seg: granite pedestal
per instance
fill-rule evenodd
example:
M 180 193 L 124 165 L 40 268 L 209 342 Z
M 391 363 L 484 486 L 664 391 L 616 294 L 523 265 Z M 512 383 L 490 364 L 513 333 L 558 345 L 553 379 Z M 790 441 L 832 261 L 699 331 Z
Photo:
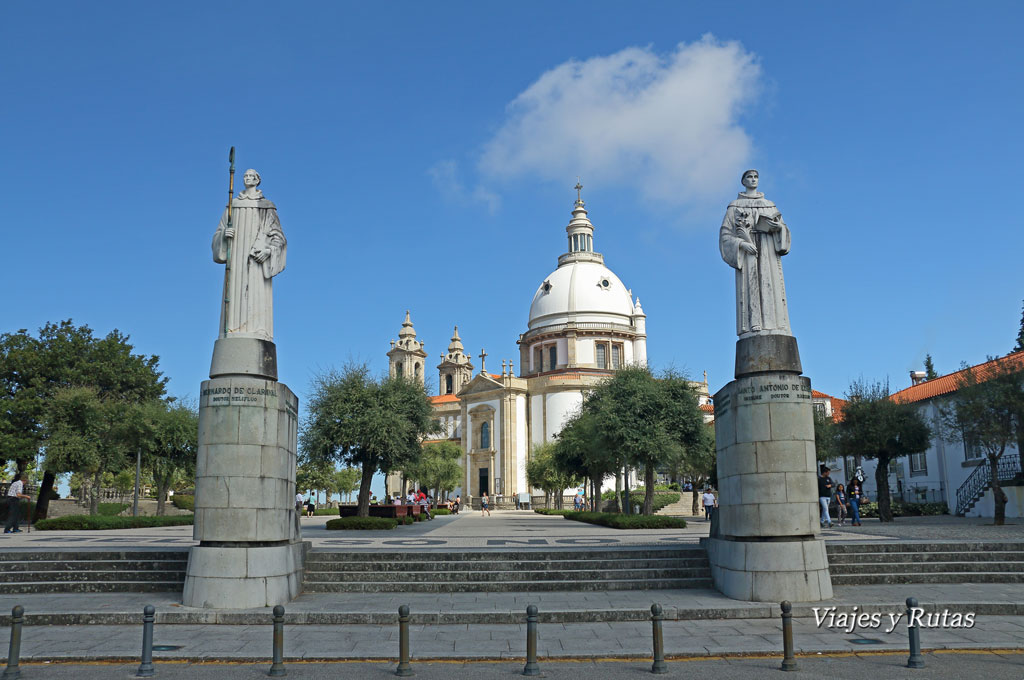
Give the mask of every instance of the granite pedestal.
M 215 376 L 201 384 L 199 411 L 199 439 L 196 479 L 194 538 L 201 543 L 190 554 L 183 597 L 185 606 L 221 609 L 251 608 L 284 604 L 300 594 L 305 546 L 301 541 L 295 504 L 298 398 L 273 375 L 243 375 L 255 365 L 250 358 L 265 356 L 265 347 L 255 346 L 237 355 L 248 359 L 234 375 Z M 220 364 L 222 370 L 230 370 L 230 360 Z
M 824 542 L 820 535 L 813 416 L 810 379 L 802 376 L 795 338 L 787 335 L 763 335 L 739 340 L 737 344 L 737 377 L 714 396 L 719 493 L 717 532 L 706 541 L 715 587 L 728 597 L 744 600 L 778 602 L 782 600 L 815 601 L 833 597 Z

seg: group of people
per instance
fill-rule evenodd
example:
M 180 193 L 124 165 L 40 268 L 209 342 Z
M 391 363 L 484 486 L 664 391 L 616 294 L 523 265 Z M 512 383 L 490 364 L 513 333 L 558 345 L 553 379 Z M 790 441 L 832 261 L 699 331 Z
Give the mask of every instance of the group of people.
M 851 519 L 851 526 L 861 526 L 860 504 L 865 501 L 861 475 L 855 475 L 845 487 L 842 483 L 836 484 L 831 477 L 831 469 L 822 463 L 818 480 L 818 490 L 822 528 L 831 528 L 833 523 L 830 511 L 830 507 L 834 501 L 837 512 L 837 521 L 840 526 L 844 526 L 847 515 L 848 506 Z

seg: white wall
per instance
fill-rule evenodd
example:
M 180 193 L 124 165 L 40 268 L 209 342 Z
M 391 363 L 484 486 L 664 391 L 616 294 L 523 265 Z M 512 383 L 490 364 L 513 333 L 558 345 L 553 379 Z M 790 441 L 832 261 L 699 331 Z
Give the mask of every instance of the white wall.
M 583 400 L 581 392 L 577 391 L 566 391 L 568 392 L 551 393 L 546 395 L 547 425 L 546 440 L 551 441 L 562 428 L 568 417 L 577 411 Z
M 526 395 L 516 395 L 515 402 L 517 430 L 515 434 L 517 467 L 516 472 L 517 477 L 515 487 L 521 492 L 527 490 L 526 475 L 526 467 L 529 445 L 527 435 L 526 408 Z
M 590 338 L 578 338 L 576 345 L 576 354 L 577 364 L 581 366 L 592 365 L 596 363 L 595 352 L 595 340 Z
M 544 395 L 531 395 L 530 409 L 531 415 L 530 432 L 531 430 L 531 444 L 539 444 L 545 442 L 545 436 L 543 424 L 544 412 Z
M 1024 486 L 1002 487 L 1009 500 L 1005 508 L 1006 518 L 1024 518 Z M 994 517 L 995 510 L 994 503 L 994 498 L 991 488 L 985 492 L 983 497 L 977 502 L 972 510 L 966 513 L 966 517 Z

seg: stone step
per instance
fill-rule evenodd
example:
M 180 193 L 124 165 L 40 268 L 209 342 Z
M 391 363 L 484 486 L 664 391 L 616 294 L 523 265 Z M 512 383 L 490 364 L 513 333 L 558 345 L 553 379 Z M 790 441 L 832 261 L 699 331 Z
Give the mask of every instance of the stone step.
M 705 549 L 696 545 L 684 547 L 641 549 L 611 549 L 547 550 L 442 552 L 405 551 L 395 552 L 378 551 L 358 552 L 317 548 L 310 551 L 306 561 L 326 561 L 333 560 L 347 562 L 387 560 L 391 562 L 454 561 L 486 562 L 491 561 L 528 561 L 540 559 L 550 561 L 602 560 L 702 557 L 706 555 Z
M 1003 562 L 1024 562 L 1024 552 L 1012 551 L 994 551 L 968 552 L 952 551 L 950 552 L 929 552 L 907 553 L 896 552 L 874 553 L 847 553 L 829 554 L 829 562 L 830 566 L 850 564 L 881 564 L 899 562 L 914 562 L 919 563 L 942 562 L 975 562 L 980 563 Z
M 932 552 L 959 552 L 1024 551 L 1024 543 L 1020 542 L 907 542 L 885 543 L 874 542 L 870 543 L 826 542 L 826 549 L 829 557 L 835 554 L 897 552 L 913 552 L 917 553 Z
M 31 582 L 35 583 L 46 582 L 50 583 L 63 582 L 97 582 L 122 581 L 127 578 L 133 581 L 146 582 L 175 581 L 183 583 L 185 579 L 185 567 L 178 570 L 144 571 L 77 569 L 62 571 L 14 571 L 6 573 L 3 577 L 3 583 L 22 583 Z
M 429 571 L 444 573 L 464 571 L 481 572 L 485 571 L 532 570 L 571 572 L 582 569 L 591 570 L 677 568 L 709 567 L 706 556 L 699 557 L 631 560 L 563 560 L 559 561 L 533 560 L 480 562 L 476 561 L 428 561 L 414 562 L 366 561 L 350 562 L 339 560 L 327 560 L 311 559 L 306 562 L 306 571 L 345 572 L 384 572 Z
M 26 561 L 115 561 L 134 560 L 145 561 L 156 560 L 187 561 L 189 553 L 189 548 L 178 550 L 143 550 L 121 551 L 97 550 L 43 551 L 17 550 L 0 553 L 0 563 Z
M 314 593 L 335 592 L 414 592 L 437 593 L 468 592 L 525 592 L 548 591 L 583 592 L 613 590 L 637 590 L 699 588 L 712 588 L 711 578 L 691 578 L 648 581 L 631 579 L 623 580 L 576 581 L 501 581 L 450 583 L 442 582 L 350 582 L 336 583 L 304 580 L 304 592 Z
M 690 569 L 610 570 L 583 570 L 576 572 L 546 571 L 518 571 L 458 572 L 441 573 L 433 571 L 397 571 L 346 573 L 314 571 L 307 570 L 305 576 L 306 581 L 341 583 L 346 582 L 376 582 L 380 583 L 409 582 L 421 583 L 425 582 L 452 583 L 519 581 L 598 581 L 603 579 L 614 580 L 655 580 L 695 578 L 710 578 L 710 567 Z
M 79 560 L 69 561 L 58 560 L 54 561 L 31 560 L 19 561 L 4 561 L 0 567 L 5 573 L 24 572 L 50 572 L 88 570 L 96 570 L 115 571 L 123 573 L 130 573 L 144 571 L 170 571 L 185 570 L 187 566 L 187 559 L 178 561 L 152 560 L 96 561 Z
M 1024 583 L 1024 573 L 1016 572 L 975 572 L 953 573 L 916 573 L 832 574 L 833 586 L 860 585 L 899 584 L 919 583 L 924 584 L 985 583 Z
M 69 582 L 48 581 L 26 582 L 0 582 L 0 593 L 5 595 L 31 593 L 86 593 L 147 592 L 181 592 L 184 584 L 184 573 L 179 580 L 169 581 L 139 581 L 125 580 L 98 582 L 85 582 L 81 581 Z
M 830 573 L 834 575 L 859 574 L 876 574 L 882 572 L 890 574 L 915 573 L 925 574 L 934 573 L 961 573 L 966 575 L 978 572 L 993 572 L 1006 573 L 1019 572 L 1024 573 L 1024 563 L 1000 562 L 894 562 L 882 564 L 830 564 Z

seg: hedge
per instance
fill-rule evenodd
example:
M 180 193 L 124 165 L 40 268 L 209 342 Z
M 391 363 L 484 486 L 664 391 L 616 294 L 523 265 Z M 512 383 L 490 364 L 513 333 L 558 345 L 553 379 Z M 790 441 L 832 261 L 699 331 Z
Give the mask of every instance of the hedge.
M 684 519 L 676 517 L 649 515 L 625 515 L 617 513 L 591 512 L 569 512 L 563 516 L 567 519 L 600 525 L 618 529 L 649 529 L 684 528 L 688 525 Z
M 414 520 L 412 516 L 407 515 L 401 518 L 403 523 L 402 524 L 406 525 L 410 525 L 413 524 L 415 520 Z
M 171 501 L 176 508 L 195 512 L 194 511 L 194 495 L 176 494 L 171 497 Z
M 536 513 L 544 515 L 566 516 L 573 513 L 577 511 L 563 509 L 539 508 L 534 510 Z
M 917 503 L 908 503 L 900 501 L 891 501 L 891 507 L 894 517 L 929 516 L 948 514 L 948 506 L 944 503 L 939 502 Z M 862 518 L 878 518 L 877 502 L 861 503 L 859 513 Z M 852 511 L 848 510 L 848 517 L 852 516 Z
M 35 524 L 34 528 L 41 530 L 102 530 L 193 525 L 193 516 L 130 517 L 94 515 L 71 515 L 57 518 L 42 520 Z
M 314 511 L 314 516 L 338 516 L 338 508 L 322 507 L 324 508 L 316 508 Z
M 441 516 L 450 515 L 451 511 L 445 508 L 439 508 L 431 511 L 432 516 Z
M 387 530 L 394 529 L 398 524 L 398 520 L 393 518 L 369 517 L 345 517 L 328 520 L 326 524 L 326 529 L 333 530 Z
M 652 502 L 652 512 L 656 512 L 665 507 L 681 500 L 681 493 L 672 491 L 660 491 L 656 489 Z M 633 506 L 642 506 L 644 502 L 644 491 L 635 489 L 630 493 L 630 499 Z M 619 510 L 617 501 L 611 504 L 611 508 L 614 512 Z M 612 495 L 614 499 L 614 492 Z

